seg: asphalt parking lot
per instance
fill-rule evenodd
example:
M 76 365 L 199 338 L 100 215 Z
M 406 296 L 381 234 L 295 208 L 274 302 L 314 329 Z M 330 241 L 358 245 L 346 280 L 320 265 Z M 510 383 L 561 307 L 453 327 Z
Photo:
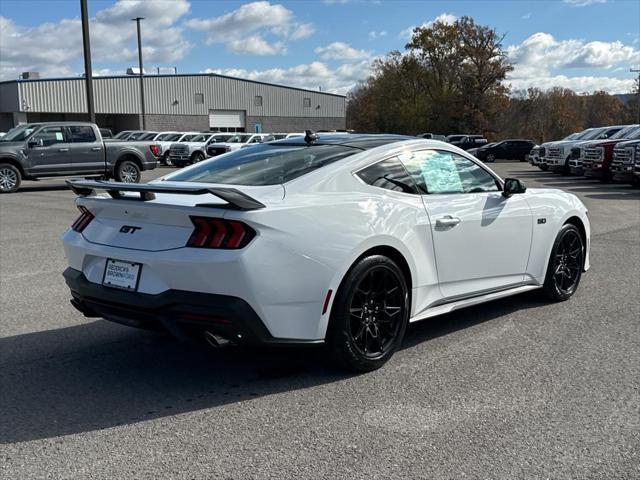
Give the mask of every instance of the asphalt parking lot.
M 72 308 L 61 273 L 66 266 L 59 236 L 77 215 L 71 194 L 60 180 L 26 182 L 21 192 L 0 197 L 0 477 L 9 479 L 36 478 L 423 478 L 446 479 L 479 478 L 638 479 L 640 466 L 640 189 L 542 172 L 524 163 L 499 163 L 491 166 L 504 177 L 515 176 L 531 187 L 558 187 L 577 193 L 589 208 L 592 225 L 592 270 L 584 276 L 578 292 L 569 302 L 548 305 L 535 294 L 521 295 L 412 325 L 402 348 L 382 370 L 359 376 L 341 374 L 322 364 L 322 350 L 257 350 L 235 347 L 213 350 L 98 320 L 88 320 Z M 144 176 L 148 179 L 168 170 L 161 169 Z M 469 245 L 482 255 L 482 245 Z

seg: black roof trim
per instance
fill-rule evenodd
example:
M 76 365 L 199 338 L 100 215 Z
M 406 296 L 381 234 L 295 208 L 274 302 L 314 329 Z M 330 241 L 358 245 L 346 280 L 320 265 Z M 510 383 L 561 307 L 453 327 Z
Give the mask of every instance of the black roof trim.
M 213 73 L 199 73 L 197 74 L 162 74 L 158 75 L 148 74 L 144 75 L 145 78 L 165 78 L 188 77 L 217 77 L 263 85 L 289 89 L 293 90 L 337 97 L 342 98 L 346 98 L 346 96 L 327 92 L 313 90 L 273 83 L 266 82 Z M 83 81 L 85 77 L 58 77 L 54 78 L 45 78 L 19 79 L 0 81 L 0 85 L 4 84 L 15 83 L 45 82 L 67 80 L 72 80 Z M 111 76 L 94 76 L 93 80 L 123 78 L 129 78 L 138 79 L 139 75 L 113 75 Z
M 415 137 L 411 136 L 388 134 L 338 134 L 320 134 L 317 140 L 308 146 L 329 145 L 337 145 L 365 150 L 392 143 L 411 140 L 419 140 Z M 308 145 L 305 141 L 303 137 L 293 137 L 295 138 L 283 139 L 267 143 L 272 144 L 298 146 L 303 146 Z

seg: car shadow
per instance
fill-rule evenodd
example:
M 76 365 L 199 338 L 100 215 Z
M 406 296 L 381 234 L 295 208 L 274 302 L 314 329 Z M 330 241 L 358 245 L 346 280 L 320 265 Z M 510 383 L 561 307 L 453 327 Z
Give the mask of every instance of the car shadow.
M 102 320 L 76 326 L 9 337 L 0 339 L 2 392 L 0 404 L 3 420 L 0 424 L 0 444 L 6 444 L 97 430 L 234 403 L 239 403 L 259 397 L 345 380 L 352 376 L 335 368 L 327 361 L 324 348 L 297 348 L 267 349 L 232 346 L 214 349 L 193 343 L 180 343 L 169 337 L 119 326 Z M 529 293 L 460 311 L 410 325 L 402 349 L 502 316 L 515 310 L 540 306 L 540 301 Z
M 44 185 L 40 184 L 36 184 L 32 185 L 28 184 L 22 184 L 19 189 L 14 195 L 22 193 L 35 192 L 59 191 L 66 190 L 70 191 L 69 187 L 64 183 L 59 184 L 48 184 Z

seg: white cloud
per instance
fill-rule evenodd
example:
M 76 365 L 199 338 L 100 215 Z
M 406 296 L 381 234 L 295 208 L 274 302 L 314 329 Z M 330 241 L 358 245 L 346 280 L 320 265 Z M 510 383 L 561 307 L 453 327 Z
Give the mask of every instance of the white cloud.
M 508 81 L 517 89 L 533 86 L 544 88 L 555 86 L 562 86 L 581 92 L 603 90 L 613 93 L 624 93 L 629 91 L 634 80 L 623 79 L 610 76 L 616 71 L 616 67 L 640 62 L 640 51 L 619 41 L 613 42 L 592 41 L 588 42 L 574 39 L 564 40 L 557 40 L 549 33 L 539 32 L 532 35 L 519 44 L 507 47 L 509 60 L 514 64 L 514 70 L 510 73 Z M 610 75 L 583 75 L 584 70 L 607 70 Z M 577 75 L 569 75 L 572 73 L 580 73 Z
M 146 17 L 142 22 L 143 54 L 145 62 L 164 63 L 182 59 L 192 46 L 184 37 L 182 29 L 176 26 L 176 22 L 190 10 L 188 0 L 122 0 L 109 7 L 99 11 L 90 20 L 91 47 L 94 66 L 100 70 L 99 63 L 131 63 L 137 60 L 136 30 L 131 18 L 138 16 Z M 6 17 L 0 17 L 0 79 L 16 78 L 23 71 L 38 71 L 45 77 L 77 75 L 82 72 L 74 71 L 74 65 L 82 59 L 82 41 L 81 24 L 78 18 L 48 22 L 32 27 L 21 26 Z
M 343 64 L 333 70 L 327 64 L 317 61 L 288 68 L 277 68 L 262 70 L 230 69 L 216 69 L 212 68 L 206 69 L 201 73 L 215 73 L 254 80 L 316 90 L 320 87 L 325 91 L 332 93 L 345 94 L 350 90 L 361 80 L 367 77 L 370 71 L 370 60 L 363 60 L 359 62 Z
M 434 19 L 430 21 L 425 22 L 418 26 L 414 25 L 408 27 L 400 32 L 399 37 L 406 40 L 410 40 L 412 36 L 414 29 L 419 27 L 423 28 L 427 28 L 433 25 L 434 23 L 439 22 L 446 24 L 453 24 L 458 18 L 457 16 L 451 13 L 442 13 Z
M 356 49 L 343 42 L 334 42 L 324 47 L 318 47 L 314 50 L 323 60 L 347 60 L 349 61 L 365 59 L 370 57 L 372 52 Z
M 607 0 L 563 0 L 563 2 L 573 7 L 583 7 L 588 6 L 594 4 L 602 4 L 607 3 Z
M 387 36 L 388 35 L 387 31 L 370 31 L 368 34 L 369 39 L 374 40 L 378 38 L 382 38 Z
M 237 9 L 217 17 L 206 19 L 190 19 L 185 23 L 188 27 L 205 33 L 205 40 L 207 44 L 224 44 L 229 51 L 236 53 L 246 53 L 262 55 L 269 55 L 282 54 L 286 52 L 285 41 L 306 38 L 315 32 L 312 24 L 296 22 L 293 12 L 282 5 L 272 4 L 268 1 L 257 1 L 242 5 Z M 250 40 L 251 45 L 244 47 L 241 43 Z M 266 40 L 266 35 L 276 40 Z

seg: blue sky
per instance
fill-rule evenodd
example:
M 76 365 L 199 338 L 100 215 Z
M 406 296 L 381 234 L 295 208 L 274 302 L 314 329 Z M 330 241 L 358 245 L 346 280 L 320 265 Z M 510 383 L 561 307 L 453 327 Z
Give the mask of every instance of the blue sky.
M 629 67 L 640 67 L 640 2 L 629 0 L 448 1 L 354 0 L 259 1 L 255 2 L 191 0 L 89 0 L 94 72 L 101 75 L 120 74 L 136 63 L 135 27 L 130 17 L 143 15 L 143 49 L 147 71 L 175 66 L 180 73 L 215 72 L 304 87 L 345 93 L 367 75 L 373 59 L 395 49 L 403 49 L 410 28 L 439 19 L 447 23 L 465 14 L 505 35 L 504 45 L 516 67 L 508 82 L 513 88 L 565 86 L 578 91 L 606 90 L 616 94 L 628 91 L 633 79 Z M 44 76 L 77 76 L 83 72 L 78 0 L 1 0 L 0 5 L 0 79 L 15 79 L 22 70 L 37 70 Z

